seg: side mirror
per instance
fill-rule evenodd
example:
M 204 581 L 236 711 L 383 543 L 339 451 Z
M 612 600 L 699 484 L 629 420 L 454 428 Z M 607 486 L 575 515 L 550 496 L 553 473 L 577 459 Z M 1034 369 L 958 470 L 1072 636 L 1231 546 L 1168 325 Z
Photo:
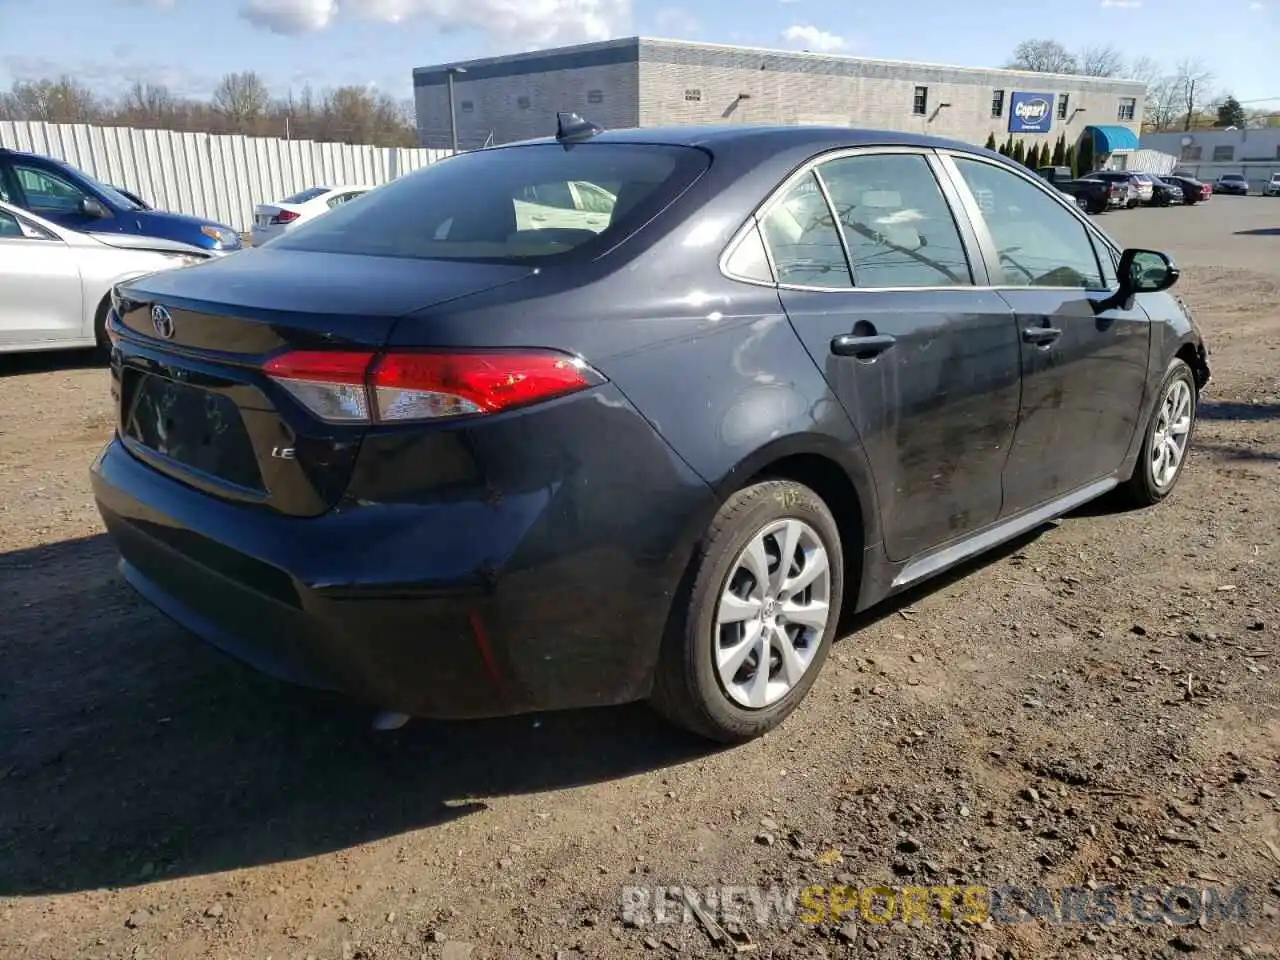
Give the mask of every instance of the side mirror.
M 1180 270 L 1170 257 L 1161 252 L 1141 249 L 1125 249 L 1122 254 L 1117 272 L 1122 294 L 1126 295 L 1163 291 L 1173 286 L 1180 277 Z
M 90 197 L 86 197 L 81 201 L 80 208 L 80 212 L 86 216 L 97 219 L 103 219 L 111 216 L 110 211 L 98 200 Z

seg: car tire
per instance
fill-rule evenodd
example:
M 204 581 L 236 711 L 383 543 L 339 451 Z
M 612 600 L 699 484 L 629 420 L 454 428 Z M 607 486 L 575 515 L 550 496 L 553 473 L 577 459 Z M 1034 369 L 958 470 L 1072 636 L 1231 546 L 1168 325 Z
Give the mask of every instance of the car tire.
M 819 674 L 837 629 L 843 594 L 842 544 L 838 526 L 827 504 L 810 488 L 789 480 L 770 480 L 750 485 L 731 496 L 719 509 L 692 560 L 663 641 L 650 705 L 669 721 L 707 739 L 728 744 L 751 741 L 779 725 L 802 701 Z M 789 577 L 779 569 L 787 540 L 794 545 Z M 768 672 L 762 677 L 757 667 L 768 653 Z M 803 587 L 794 596 L 788 583 Z
M 1183 472 L 1195 428 L 1198 405 L 1198 391 L 1192 371 L 1185 361 L 1176 357 L 1168 369 L 1157 392 L 1137 463 L 1124 488 L 1126 499 L 1135 506 L 1150 506 L 1161 502 L 1172 492 Z M 1166 470 L 1168 459 L 1176 452 L 1177 458 L 1171 474 Z M 1165 458 L 1159 458 L 1157 453 L 1162 444 L 1165 450 Z

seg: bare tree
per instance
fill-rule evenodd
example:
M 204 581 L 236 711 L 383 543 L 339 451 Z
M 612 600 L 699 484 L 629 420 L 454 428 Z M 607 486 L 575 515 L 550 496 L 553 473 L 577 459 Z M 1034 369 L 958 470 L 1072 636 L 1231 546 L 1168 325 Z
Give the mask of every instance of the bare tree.
M 66 75 L 56 80 L 18 81 L 13 84 L 10 93 L 0 95 L 0 119 L 32 120 L 56 123 L 82 123 L 96 121 L 101 115 L 103 107 L 89 88 Z
M 171 124 L 180 105 L 168 88 L 163 85 L 140 81 L 135 81 L 122 98 L 116 112 L 120 118 L 132 125 L 143 127 L 161 127 Z
M 1116 77 L 1123 73 L 1125 68 L 1124 55 L 1116 48 L 1109 45 L 1086 47 L 1078 56 L 1078 67 L 1079 73 L 1086 76 L 1107 78 Z
M 1194 116 L 1201 111 L 1207 102 L 1211 92 L 1209 88 L 1213 75 L 1201 58 L 1185 58 L 1177 64 L 1174 74 L 1174 84 L 1180 96 L 1180 105 L 1184 113 L 1184 130 L 1191 130 Z
M 1159 131 L 1173 128 L 1178 118 L 1182 104 L 1182 89 L 1173 75 L 1158 76 L 1146 86 L 1144 117 L 1144 126 L 1151 130 Z
M 226 74 L 215 89 L 212 98 L 212 106 L 234 124 L 246 128 L 245 132 L 252 131 L 256 121 L 266 113 L 271 101 L 270 93 L 263 79 L 254 71 Z
M 1009 68 L 1042 73 L 1073 74 L 1079 71 L 1079 59 L 1059 42 L 1054 40 L 1024 40 L 1015 47 L 1012 60 L 1008 63 Z
M 1164 66 L 1150 56 L 1140 56 L 1129 62 L 1124 72 L 1127 78 L 1144 82 L 1149 86 L 1153 85 L 1165 76 Z

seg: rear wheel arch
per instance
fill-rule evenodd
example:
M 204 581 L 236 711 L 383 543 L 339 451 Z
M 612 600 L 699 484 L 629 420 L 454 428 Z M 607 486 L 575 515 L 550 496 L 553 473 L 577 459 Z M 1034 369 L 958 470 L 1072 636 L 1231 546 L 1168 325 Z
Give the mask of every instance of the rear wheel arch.
M 846 588 L 846 615 L 851 611 L 861 593 L 863 554 L 867 541 L 866 534 L 867 522 L 865 502 L 849 473 L 837 462 L 821 454 L 811 453 L 798 453 L 784 456 L 771 462 L 745 481 L 743 487 L 769 480 L 791 480 L 810 488 L 822 498 L 835 519 L 841 540 Z
M 713 485 L 718 501 L 723 502 L 740 490 L 757 483 L 772 479 L 789 479 L 808 487 L 823 499 L 835 518 L 841 538 L 844 563 L 845 601 L 845 618 L 852 614 L 862 594 L 865 550 L 879 542 L 880 520 L 871 467 L 861 447 L 825 434 L 809 433 L 778 438 L 747 457 Z

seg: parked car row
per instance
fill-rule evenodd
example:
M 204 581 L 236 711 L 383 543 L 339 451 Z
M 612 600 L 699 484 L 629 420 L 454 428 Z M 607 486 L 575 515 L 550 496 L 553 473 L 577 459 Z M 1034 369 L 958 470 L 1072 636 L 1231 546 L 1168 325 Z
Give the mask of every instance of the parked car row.
M 235 228 L 199 217 L 160 211 L 134 192 L 101 182 L 62 160 L 0 147 L 0 352 L 93 347 L 105 352 L 109 347 L 104 324 L 114 284 L 241 250 L 244 244 Z M 252 235 L 255 247 L 371 191 L 371 185 L 315 186 L 276 203 L 257 205 Z
M 1037 170 L 1038 174 L 1063 192 L 1075 197 L 1078 205 L 1087 212 L 1097 214 L 1113 209 L 1130 209 L 1140 206 L 1189 205 L 1209 200 L 1215 188 L 1192 177 L 1180 174 L 1160 175 L 1125 170 L 1099 170 L 1078 178 L 1072 177 L 1070 167 L 1048 167 Z

